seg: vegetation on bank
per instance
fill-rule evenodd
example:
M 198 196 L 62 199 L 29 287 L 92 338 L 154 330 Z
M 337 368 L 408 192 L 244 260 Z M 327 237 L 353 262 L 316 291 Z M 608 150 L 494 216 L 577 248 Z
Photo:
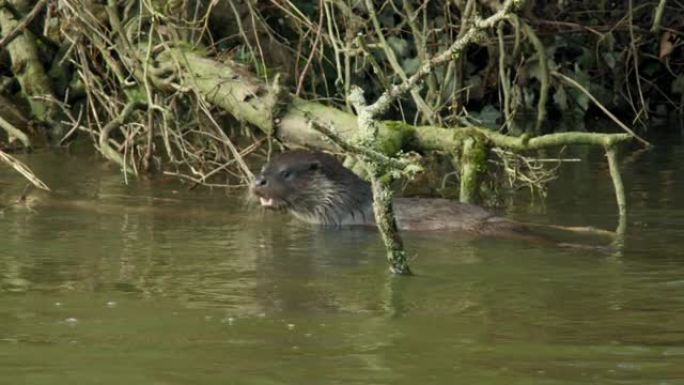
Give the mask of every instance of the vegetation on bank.
M 248 183 L 252 176 L 245 155 L 270 153 L 273 144 L 304 145 L 357 154 L 379 197 L 391 197 L 390 183 L 397 178 L 411 178 L 425 165 L 416 154 L 439 153 L 449 158 L 458 175 L 461 201 L 476 201 L 503 185 L 542 191 L 562 160 L 559 150 L 568 145 L 590 145 L 605 148 L 614 182 L 622 226 L 626 213 L 616 153 L 618 144 L 629 141 L 644 146 L 647 123 L 681 113 L 684 105 L 684 51 L 682 47 L 684 4 L 664 0 L 645 2 L 496 0 L 418 1 L 309 1 L 6 0 L 0 4 L 0 96 L 12 101 L 0 108 L 3 159 L 28 176 L 31 172 L 5 152 L 45 144 L 66 145 L 75 140 L 90 140 L 104 157 L 120 166 L 126 178 L 145 172 L 165 172 L 199 185 L 236 185 Z M 585 121 L 594 116 L 606 117 L 616 124 L 613 132 L 596 133 Z M 376 211 L 392 215 L 390 204 Z

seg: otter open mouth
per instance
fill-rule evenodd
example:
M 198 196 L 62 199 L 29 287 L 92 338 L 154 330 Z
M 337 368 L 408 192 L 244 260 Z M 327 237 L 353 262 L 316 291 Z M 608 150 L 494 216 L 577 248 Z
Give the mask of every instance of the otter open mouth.
M 278 210 L 282 209 L 286 206 L 286 202 L 280 199 L 272 197 L 268 197 L 258 196 L 259 202 L 261 206 L 262 207 L 267 209 Z
M 265 198 L 261 197 L 259 198 L 260 204 L 264 207 L 275 207 L 273 198 Z

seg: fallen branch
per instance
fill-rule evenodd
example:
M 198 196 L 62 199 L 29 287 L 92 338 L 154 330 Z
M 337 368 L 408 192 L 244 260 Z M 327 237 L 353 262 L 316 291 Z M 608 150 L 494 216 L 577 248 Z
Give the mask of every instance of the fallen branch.
M 357 156 L 364 157 L 384 166 L 384 167 L 402 170 L 413 164 L 402 159 L 398 159 L 389 157 L 382 153 L 374 150 L 362 147 L 356 146 L 336 133 L 336 130 L 332 127 L 327 127 L 313 120 L 311 120 L 309 124 L 314 129 L 321 133 L 346 152 Z
M 29 167 L 17 159 L 6 153 L 0 150 L 0 160 L 8 165 L 13 168 L 27 179 L 35 186 L 46 191 L 50 191 L 50 188 L 43 182 L 31 171 Z
M 549 134 L 535 137 L 524 135 L 517 137 L 501 134 L 486 128 L 474 127 L 467 127 L 456 130 L 455 136 L 465 138 L 471 136 L 480 136 L 486 138 L 493 146 L 519 151 L 535 150 L 566 145 L 588 145 L 605 147 L 606 146 L 612 146 L 619 143 L 630 141 L 634 136 L 627 134 L 612 134 L 580 132 L 566 132 Z
M 9 138 L 13 137 L 18 139 L 22 144 L 26 148 L 30 148 L 31 144 L 30 140 L 26 134 L 17 128 L 9 122 L 0 116 L 0 128 L 4 129 L 7 134 Z

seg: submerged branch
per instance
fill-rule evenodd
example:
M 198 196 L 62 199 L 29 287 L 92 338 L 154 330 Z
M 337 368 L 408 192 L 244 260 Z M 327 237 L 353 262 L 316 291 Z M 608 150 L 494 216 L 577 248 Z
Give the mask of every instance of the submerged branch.
M 623 183 L 618 164 L 617 157 L 617 148 L 613 145 L 606 146 L 606 156 L 608 160 L 610 174 L 613 182 L 619 214 L 619 222 L 616 230 L 618 246 L 621 246 L 623 242 L 627 224 L 627 207 Z

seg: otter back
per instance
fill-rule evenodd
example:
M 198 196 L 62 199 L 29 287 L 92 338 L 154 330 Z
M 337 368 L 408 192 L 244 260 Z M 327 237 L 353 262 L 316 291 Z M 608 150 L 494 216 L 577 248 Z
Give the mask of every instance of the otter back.
M 409 198 L 398 198 L 394 200 L 395 214 L 399 228 L 405 230 L 416 230 L 420 231 L 441 230 L 463 231 L 467 232 L 488 233 L 495 229 L 511 231 L 516 229 L 523 230 L 523 226 L 519 224 L 497 216 L 481 207 L 445 199 Z

